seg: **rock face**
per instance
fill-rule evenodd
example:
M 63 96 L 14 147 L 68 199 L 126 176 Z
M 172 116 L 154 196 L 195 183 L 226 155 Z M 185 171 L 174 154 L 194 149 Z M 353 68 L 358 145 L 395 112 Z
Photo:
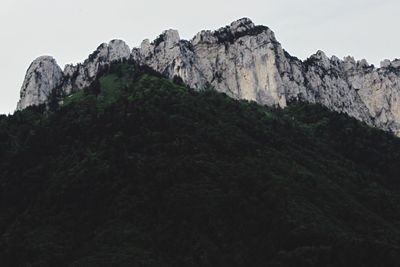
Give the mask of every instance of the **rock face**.
M 20 109 L 45 102 L 47 96 L 36 94 L 42 87 L 47 92 L 51 91 L 51 87 L 60 86 L 67 95 L 88 86 L 94 80 L 101 67 L 111 63 L 129 59 L 152 68 L 171 79 L 178 77 L 188 86 L 199 90 L 211 87 L 234 98 L 252 100 L 264 105 L 285 107 L 291 100 L 300 100 L 313 103 L 319 103 L 335 111 L 343 112 L 370 125 L 392 132 L 400 136 L 400 60 L 386 60 L 381 63 L 381 68 L 375 68 L 364 60 L 358 61 L 351 57 L 341 60 L 334 56 L 329 58 L 321 51 L 302 61 L 288 54 L 282 47 L 268 27 L 255 25 L 251 20 L 245 18 L 234 22 L 230 25 L 215 31 L 202 31 L 189 41 L 180 39 L 178 32 L 174 30 L 166 30 L 155 41 L 144 40 L 140 46 L 131 51 L 123 41 L 115 40 L 108 44 L 103 44 L 83 63 L 76 66 L 67 65 L 62 75 L 42 75 L 43 81 L 33 81 L 31 73 L 41 69 L 37 66 L 40 62 L 32 65 L 28 71 L 21 93 Z
M 21 89 L 20 96 L 20 100 L 17 105 L 17 109 L 23 109 L 28 106 L 35 105 L 39 105 L 45 103 L 53 89 L 61 85 L 63 78 L 63 73 L 61 69 L 56 62 L 54 58 L 47 56 L 42 56 L 33 61 L 28 69 Z
M 84 63 L 76 65 L 66 65 L 64 71 L 64 83 L 63 87 L 64 91 L 67 95 L 84 88 L 90 85 L 96 77 L 100 69 L 104 66 L 114 62 L 119 62 L 130 59 L 131 53 L 129 46 L 122 40 L 113 40 L 108 44 L 104 43 L 99 46 L 89 57 Z

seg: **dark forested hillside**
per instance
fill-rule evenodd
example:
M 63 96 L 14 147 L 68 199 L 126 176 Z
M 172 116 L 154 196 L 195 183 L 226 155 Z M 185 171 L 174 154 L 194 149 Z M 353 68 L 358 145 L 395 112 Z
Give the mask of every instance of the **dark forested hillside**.
M 197 92 L 171 82 L 150 71 L 128 64 L 119 64 L 105 70 L 91 87 L 66 98 L 60 104 L 56 93 L 48 107 L 32 107 L 0 119 L 0 266 L 272 266 L 400 266 L 400 140 L 390 134 L 369 127 L 344 115 L 338 114 L 316 105 L 293 103 L 285 110 L 268 108 L 250 102 L 234 100 L 212 90 Z

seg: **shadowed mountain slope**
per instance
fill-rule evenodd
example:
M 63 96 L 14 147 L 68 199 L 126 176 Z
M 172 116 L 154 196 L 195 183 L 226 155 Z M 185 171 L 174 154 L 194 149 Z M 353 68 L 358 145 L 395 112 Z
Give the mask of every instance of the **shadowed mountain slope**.
M 400 266 L 400 260 L 400 140 L 392 135 L 372 128 L 345 115 L 332 112 L 322 106 L 291 102 L 286 109 L 272 108 L 243 100 L 239 101 L 210 89 L 195 91 L 167 80 L 145 68 L 126 63 L 103 69 L 92 85 L 64 99 L 61 107 L 56 92 L 50 96 L 48 108 L 43 106 L 31 107 L 7 117 L 0 117 L 0 260 L 2 266 Z

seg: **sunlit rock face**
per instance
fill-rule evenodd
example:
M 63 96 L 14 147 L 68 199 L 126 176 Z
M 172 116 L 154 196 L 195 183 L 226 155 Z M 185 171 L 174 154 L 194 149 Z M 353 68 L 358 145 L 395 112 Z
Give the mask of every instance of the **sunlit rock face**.
M 161 73 L 171 79 L 179 78 L 190 87 L 199 90 L 210 88 L 223 92 L 234 98 L 252 100 L 264 105 L 284 107 L 292 100 L 300 100 L 312 103 L 319 103 L 332 110 L 345 113 L 368 124 L 400 135 L 400 60 L 386 60 L 381 63 L 381 68 L 376 68 L 363 60 L 357 61 L 350 56 L 342 60 L 334 56 L 330 58 L 320 51 L 303 61 L 288 54 L 276 39 L 274 34 L 268 27 L 256 25 L 249 19 L 243 18 L 215 31 L 202 31 L 189 40 L 182 40 L 176 30 L 167 30 L 152 42 L 144 40 L 141 45 L 131 51 L 123 41 L 115 40 L 107 44 L 103 44 L 82 63 L 75 66 L 67 65 L 61 75 L 42 75 L 46 81 L 34 82 L 28 72 L 23 88 L 30 88 L 21 91 L 20 109 L 46 101 L 45 94 L 39 96 L 35 88 L 45 88 L 46 93 L 51 91 L 51 87 L 60 86 L 67 95 L 90 85 L 103 66 L 130 59 L 141 65 L 145 65 Z

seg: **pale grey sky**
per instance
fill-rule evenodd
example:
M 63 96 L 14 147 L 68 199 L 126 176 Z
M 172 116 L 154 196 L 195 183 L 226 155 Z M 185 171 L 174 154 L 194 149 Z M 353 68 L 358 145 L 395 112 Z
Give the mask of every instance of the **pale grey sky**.
M 324 50 L 328 56 L 335 55 L 341 58 L 350 54 L 358 59 L 366 58 L 369 62 L 378 65 L 381 60 L 400 58 L 400 41 L 398 13 L 400 9 L 400 1 L 396 0 L 265 0 L 203 0 L 199 1 L 177 0 L 153 0 L 149 1 L 121 0 L 0 0 L 0 78 L 0 113 L 9 113 L 14 111 L 26 70 L 33 59 L 41 55 L 50 55 L 56 58 L 62 69 L 65 64 L 81 62 L 101 43 L 117 38 L 125 40 L 131 47 L 138 46 L 144 38 L 152 39 L 159 35 L 163 30 L 171 28 L 179 30 L 181 37 L 189 39 L 202 29 L 216 29 L 242 17 L 250 17 L 256 24 L 268 25 L 275 33 L 277 38 L 289 53 L 303 59 L 319 50 Z

